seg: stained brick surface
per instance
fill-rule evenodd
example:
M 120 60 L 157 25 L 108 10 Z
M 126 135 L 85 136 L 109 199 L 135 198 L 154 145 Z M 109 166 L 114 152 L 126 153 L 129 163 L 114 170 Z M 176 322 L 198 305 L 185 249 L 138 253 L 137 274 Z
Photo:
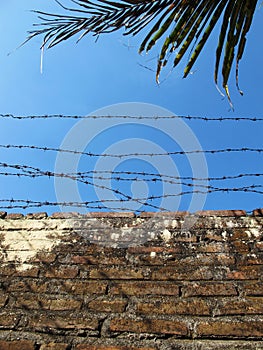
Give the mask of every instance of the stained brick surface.
M 250 217 L 243 210 L 205 211 L 193 215 L 188 213 L 144 213 L 138 218 L 132 213 L 92 213 L 85 215 L 74 213 L 56 213 L 49 218 L 45 212 L 27 215 L 0 213 L 0 350 L 178 350 L 263 350 L 263 209 L 256 209 Z

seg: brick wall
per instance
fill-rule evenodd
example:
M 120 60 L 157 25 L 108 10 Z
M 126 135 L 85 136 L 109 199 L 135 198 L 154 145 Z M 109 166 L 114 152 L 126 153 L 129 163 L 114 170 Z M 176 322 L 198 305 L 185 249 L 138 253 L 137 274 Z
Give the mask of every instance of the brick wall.
M 0 350 L 49 350 L 173 350 L 202 350 L 239 349 L 246 350 L 263 349 L 263 210 L 255 210 L 251 216 L 242 211 L 208 211 L 190 215 L 186 213 L 171 213 L 160 215 L 145 213 L 137 217 L 130 213 L 94 213 L 84 216 L 76 214 L 55 214 L 49 217 L 44 213 L 24 215 L 0 212 Z

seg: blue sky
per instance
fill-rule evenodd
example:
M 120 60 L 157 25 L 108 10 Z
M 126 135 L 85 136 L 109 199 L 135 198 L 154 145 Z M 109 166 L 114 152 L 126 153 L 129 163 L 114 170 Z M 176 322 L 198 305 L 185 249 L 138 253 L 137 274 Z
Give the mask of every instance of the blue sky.
M 58 114 L 88 115 L 104 113 L 151 114 L 151 109 L 147 104 L 158 106 L 152 112 L 161 113 L 162 109 L 170 111 L 172 115 L 189 115 L 213 117 L 262 117 L 263 81 L 262 59 L 263 55 L 262 38 L 262 9 L 258 8 L 250 33 L 244 57 L 240 65 L 240 84 L 245 96 L 240 96 L 235 88 L 233 74 L 230 80 L 230 90 L 235 109 L 231 112 L 227 99 L 222 99 L 213 82 L 213 74 L 217 29 L 193 69 L 193 73 L 186 79 L 182 79 L 183 65 L 168 74 L 164 72 L 159 87 L 155 82 L 155 73 L 149 69 L 155 69 L 157 48 L 147 55 L 138 56 L 137 50 L 142 35 L 130 38 L 123 36 L 122 32 L 101 36 L 96 43 L 94 37 L 88 36 L 77 44 L 74 38 L 44 53 L 43 72 L 40 72 L 41 38 L 36 38 L 17 50 L 16 49 L 25 39 L 33 23 L 37 22 L 36 15 L 28 10 L 35 9 L 58 13 L 63 12 L 55 1 L 25 0 L 7 0 L 0 3 L 0 78 L 0 114 L 27 115 Z M 144 150 L 162 150 L 167 153 L 187 147 L 185 142 L 194 136 L 203 150 L 242 147 L 262 148 L 263 122 L 219 122 L 185 121 L 180 126 L 176 120 L 170 121 L 170 126 L 161 123 L 154 125 L 146 120 L 144 125 L 137 122 L 107 125 L 107 121 L 92 120 L 88 124 L 80 124 L 75 120 L 53 119 L 45 120 L 16 120 L 0 118 L 0 144 L 29 145 L 60 147 L 72 130 L 88 129 L 87 133 L 81 136 L 85 151 L 104 154 L 108 150 L 121 153 L 124 149 L 130 152 L 137 148 Z M 168 204 L 168 210 L 207 209 L 243 209 L 250 210 L 262 206 L 262 194 L 233 193 L 214 193 L 198 197 L 196 206 L 190 207 L 191 196 L 175 197 Z M 27 178 L 1 175 L 0 180 L 0 199 L 27 199 L 39 201 L 57 201 L 57 185 L 52 178 Z M 235 175 L 243 173 L 263 173 L 263 154 L 241 153 L 206 155 L 208 177 Z M 152 158 L 144 159 L 128 158 L 118 163 L 112 162 L 106 165 L 108 171 L 159 172 L 158 168 L 170 176 L 192 176 L 191 162 L 199 161 L 180 156 L 162 160 Z M 54 172 L 57 168 L 57 153 L 26 150 L 0 148 L 1 163 L 28 165 Z M 165 190 L 162 182 L 125 181 L 93 179 L 99 188 L 107 183 L 110 187 L 132 196 L 157 196 Z M 82 201 L 111 198 L 109 190 L 95 194 L 95 187 L 75 183 Z M 262 184 L 262 177 L 249 177 L 232 182 L 210 183 L 215 186 L 228 187 L 238 187 Z M 77 171 L 91 171 L 102 166 L 97 159 L 80 157 Z M 72 210 L 77 208 L 44 207 L 8 210 L 18 212 Z M 179 141 L 179 133 L 168 136 L 163 130 L 169 128 L 185 132 L 181 145 Z M 138 207 L 138 203 L 126 203 L 127 210 L 155 210 L 150 207 Z M 71 198 L 67 181 L 61 184 L 68 194 L 67 201 Z M 183 189 L 183 185 L 176 184 L 173 189 L 176 193 Z M 66 158 L 65 172 L 71 159 Z M 153 203 L 158 207 L 162 203 L 157 200 Z M 112 210 L 113 206 L 109 205 L 104 210 Z M 121 104 L 117 107 L 106 107 Z

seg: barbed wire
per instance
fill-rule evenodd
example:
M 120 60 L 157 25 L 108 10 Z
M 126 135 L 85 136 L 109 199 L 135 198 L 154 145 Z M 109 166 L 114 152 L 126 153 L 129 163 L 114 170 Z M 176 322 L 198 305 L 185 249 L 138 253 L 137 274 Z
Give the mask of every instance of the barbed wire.
M 256 185 L 249 186 L 240 188 L 218 188 L 210 189 L 206 191 L 200 190 L 183 191 L 175 194 L 164 194 L 157 196 L 152 196 L 141 198 L 119 199 L 107 199 L 87 201 L 77 202 L 74 201 L 70 202 L 62 202 L 42 201 L 38 201 L 18 199 L 0 199 L 0 209 L 20 209 L 37 208 L 45 206 L 54 207 L 52 206 L 74 207 L 78 208 L 95 209 L 108 209 L 104 204 L 112 203 L 120 204 L 118 203 L 133 202 L 142 202 L 141 204 L 147 207 L 153 207 L 161 211 L 170 211 L 170 210 L 157 206 L 153 206 L 149 201 L 171 197 L 177 197 L 187 195 L 200 194 L 204 194 L 216 192 L 250 192 L 259 194 L 263 195 L 263 191 L 255 190 Z M 110 209 L 126 211 L 131 208 L 120 206 L 122 207 L 115 207 Z M 145 207 L 143 210 L 138 209 L 136 212 L 141 212 L 145 211 Z M 258 187 L 263 187 L 261 185 Z
M 142 153 L 138 152 L 134 153 L 116 154 L 98 153 L 79 151 L 52 147 L 29 145 L 17 145 L 9 144 L 5 145 L 1 144 L 0 148 L 9 149 L 27 149 L 44 151 L 48 151 L 66 153 L 82 155 L 90 157 L 102 157 L 121 158 L 132 157 L 147 156 L 151 157 L 160 156 L 185 155 L 190 154 L 211 154 L 239 152 L 263 153 L 263 149 L 261 148 L 241 147 L 243 148 L 230 148 L 220 149 L 202 150 L 178 151 L 174 151 L 159 153 Z
M 167 182 L 173 184 L 182 184 L 182 181 L 188 180 L 193 182 L 198 181 L 212 182 L 213 181 L 221 181 L 234 180 L 243 178 L 248 177 L 262 177 L 263 173 L 242 173 L 235 175 L 228 175 L 213 177 L 205 177 L 181 176 L 176 176 L 163 174 L 143 172 L 131 171 L 92 170 L 81 172 L 82 171 L 71 173 L 56 173 L 49 170 L 43 170 L 39 168 L 23 164 L 11 164 L 0 162 L 0 167 L 5 168 L 9 168 L 24 171 L 22 172 L 0 172 L 0 175 L 5 176 L 19 176 L 38 177 L 42 176 L 51 177 L 67 177 L 76 180 L 80 179 L 82 180 L 89 179 L 125 181 L 135 181 L 156 182 L 158 181 L 163 182 Z M 105 174 L 109 176 L 107 176 L 99 175 L 100 174 Z M 122 177 L 126 175 L 129 177 Z M 173 181 L 178 180 L 179 182 Z
M 141 120 L 145 119 L 149 120 L 176 119 L 194 120 L 203 121 L 215 121 L 219 122 L 228 121 L 242 121 L 259 122 L 263 122 L 263 117 L 210 117 L 198 116 L 182 115 L 160 116 L 139 116 L 117 115 L 104 115 L 100 116 L 94 115 L 65 115 L 61 114 L 39 115 L 32 115 L 24 116 L 9 114 L 0 114 L 0 118 L 7 119 L 15 119 L 19 120 L 30 119 L 122 119 Z
M 22 172 L 0 172 L 0 175 L 7 176 L 22 176 L 37 177 L 41 176 L 54 177 L 71 177 L 73 180 L 78 179 L 93 179 L 106 180 L 129 181 L 141 181 L 152 182 L 161 181 L 174 183 L 178 183 L 173 181 L 176 180 L 180 181 L 180 184 L 182 180 L 197 181 L 205 181 L 209 182 L 214 181 L 222 181 L 233 180 L 242 178 L 247 177 L 262 177 L 263 173 L 242 173 L 235 175 L 226 175 L 219 177 L 207 177 L 177 176 L 162 174 L 148 172 L 126 171 L 93 170 L 81 172 L 65 173 L 57 173 L 47 170 L 43 170 L 39 168 L 31 166 L 18 164 L 11 164 L 0 162 L 0 167 L 24 171 Z M 109 176 L 103 176 L 98 174 L 105 174 Z M 123 175 L 132 176 L 130 177 L 123 177 Z

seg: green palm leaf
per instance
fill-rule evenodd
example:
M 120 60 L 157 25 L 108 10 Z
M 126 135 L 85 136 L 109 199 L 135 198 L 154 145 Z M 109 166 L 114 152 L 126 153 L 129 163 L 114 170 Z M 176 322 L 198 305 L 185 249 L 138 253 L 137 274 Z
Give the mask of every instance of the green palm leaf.
M 243 94 L 238 85 L 238 73 L 239 63 L 243 56 L 247 34 L 251 26 L 258 0 L 157 0 L 121 0 L 116 2 L 107 0 L 90 1 L 86 0 L 71 0 L 78 8 L 66 8 L 56 0 L 65 10 L 70 11 L 70 15 L 57 15 L 36 11 L 41 21 L 36 29 L 29 32 L 28 40 L 38 35 L 44 35 L 42 47 L 50 48 L 64 41 L 77 34 L 82 38 L 88 34 L 98 35 L 124 29 L 124 35 L 135 35 L 147 26 L 148 32 L 140 46 L 139 52 L 150 51 L 158 41 L 163 40 L 157 66 L 156 78 L 158 82 L 161 70 L 166 64 L 172 53 L 177 50 L 173 63 L 174 68 L 178 65 L 192 46 L 191 54 L 184 71 L 184 78 L 189 74 L 198 57 L 203 50 L 207 41 L 217 24 L 221 21 L 221 25 L 216 53 L 214 76 L 215 83 L 218 84 L 218 74 L 220 66 L 222 67 L 222 84 L 230 102 L 228 83 L 234 60 L 236 58 L 236 84 L 240 93 Z

